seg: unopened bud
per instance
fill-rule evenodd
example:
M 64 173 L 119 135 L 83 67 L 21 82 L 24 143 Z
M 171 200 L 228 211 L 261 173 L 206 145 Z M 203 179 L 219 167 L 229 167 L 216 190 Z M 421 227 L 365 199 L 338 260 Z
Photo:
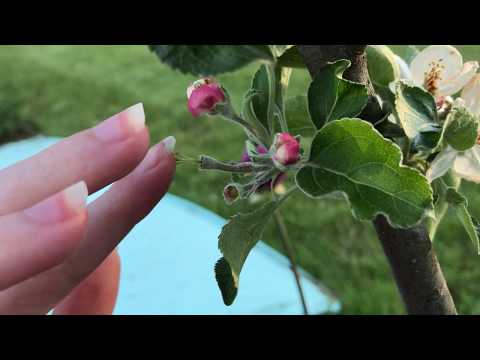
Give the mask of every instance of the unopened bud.
M 233 203 L 239 199 L 240 194 L 238 188 L 233 184 L 228 184 L 224 189 L 223 194 L 225 202 L 229 205 Z
M 296 164 L 300 159 L 300 144 L 299 140 L 288 133 L 281 133 L 276 135 L 275 140 L 273 146 L 273 154 L 272 158 L 276 164 L 280 164 L 282 166 L 287 166 Z
M 203 114 L 215 114 L 215 108 L 217 104 L 225 102 L 226 98 L 223 88 L 215 81 L 209 78 L 205 78 L 196 81 L 187 89 L 188 107 L 191 114 L 195 117 L 197 117 Z

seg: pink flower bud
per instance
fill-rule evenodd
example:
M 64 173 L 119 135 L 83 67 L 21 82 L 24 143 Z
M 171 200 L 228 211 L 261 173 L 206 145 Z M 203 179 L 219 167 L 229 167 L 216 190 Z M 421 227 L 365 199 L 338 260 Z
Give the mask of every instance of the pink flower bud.
M 281 133 L 276 135 L 275 141 L 273 147 L 273 160 L 277 163 L 284 166 L 292 165 L 296 163 L 300 160 L 300 144 L 298 140 L 294 137 L 288 133 Z
M 212 114 L 217 104 L 225 101 L 225 95 L 223 89 L 218 83 L 211 79 L 205 78 L 206 79 L 201 79 L 195 82 L 187 89 L 188 107 L 189 110 L 194 117 L 197 117 L 205 113 Z

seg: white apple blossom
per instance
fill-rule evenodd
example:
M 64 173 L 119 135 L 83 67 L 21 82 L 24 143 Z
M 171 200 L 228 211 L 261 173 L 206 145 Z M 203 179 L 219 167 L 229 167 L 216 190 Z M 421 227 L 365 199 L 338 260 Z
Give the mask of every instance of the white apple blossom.
M 427 178 L 431 181 L 444 175 L 451 168 L 456 175 L 462 178 L 476 183 L 480 183 L 480 144 L 477 139 L 477 144 L 465 151 L 460 152 L 449 146 L 438 155 L 432 163 L 430 168 L 427 172 Z M 460 98 L 456 99 L 456 103 L 464 106 L 478 118 L 480 115 L 480 74 L 477 74 L 464 88 Z
M 461 97 L 465 102 L 465 106 L 474 114 L 477 116 L 480 116 L 480 74 L 476 74 L 474 78 L 465 86 L 462 92 Z
M 400 73 L 400 78 L 405 80 L 406 79 L 412 79 L 412 77 L 409 66 L 402 58 L 397 55 L 395 55 L 395 59 L 398 65 L 399 65 Z
M 447 45 L 433 45 L 424 49 L 415 56 L 409 65 L 399 57 L 395 57 L 401 70 L 401 78 L 405 80 L 410 80 L 416 85 L 424 88 L 436 97 L 444 97 L 456 94 L 470 82 L 477 72 L 479 65 L 477 61 L 463 62 L 463 58 L 460 52 L 454 47 Z

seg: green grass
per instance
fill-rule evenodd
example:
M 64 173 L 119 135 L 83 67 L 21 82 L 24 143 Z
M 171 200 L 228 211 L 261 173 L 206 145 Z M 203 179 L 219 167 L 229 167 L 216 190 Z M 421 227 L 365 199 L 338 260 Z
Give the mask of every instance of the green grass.
M 195 78 L 174 72 L 158 62 L 145 46 L 0 46 L 0 122 L 34 123 L 45 135 L 66 136 L 90 126 L 128 106 L 140 101 L 144 103 L 153 143 L 171 134 L 177 137 L 179 151 L 183 154 L 193 156 L 203 153 L 227 160 L 238 158 L 242 150 L 244 138 L 241 130 L 217 118 L 192 119 L 186 109 L 185 88 Z M 343 312 L 347 314 L 400 314 L 404 311 L 382 250 L 370 224 L 357 222 L 351 216 L 346 204 L 338 202 L 310 200 L 297 193 L 283 209 L 300 264 L 336 293 L 343 305 Z M 480 288 L 476 283 L 480 278 L 480 259 L 455 217 L 450 213 L 440 228 L 439 235 L 434 245 L 460 313 L 480 313 Z M 236 208 L 229 208 L 224 204 L 221 193 L 226 179 L 224 175 L 213 173 L 199 173 L 195 167 L 184 165 L 178 168 L 172 192 L 202 205 L 225 217 L 232 215 Z M 238 107 L 240 97 L 248 88 L 255 64 L 234 73 L 220 76 L 220 80 L 231 93 Z M 298 70 L 293 75 L 290 94 L 302 93 L 308 85 L 308 73 Z M 478 188 L 471 183 L 463 187 L 470 198 L 470 204 L 473 214 L 480 216 L 480 196 L 476 195 Z M 461 47 L 466 59 L 480 58 L 480 46 Z M 280 250 L 275 230 L 270 226 L 264 237 L 267 242 Z

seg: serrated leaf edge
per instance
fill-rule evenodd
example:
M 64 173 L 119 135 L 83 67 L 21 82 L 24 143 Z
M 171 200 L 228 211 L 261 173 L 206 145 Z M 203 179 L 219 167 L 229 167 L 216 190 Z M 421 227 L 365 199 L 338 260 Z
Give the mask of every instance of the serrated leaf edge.
M 361 221 L 371 221 L 379 215 L 384 216 L 392 227 L 400 229 L 407 229 L 418 225 L 427 217 L 429 212 L 433 210 L 433 190 L 430 185 L 430 196 L 432 207 L 425 210 L 423 215 L 417 222 L 403 226 L 395 224 L 391 221 L 390 216 L 382 211 L 375 212 L 372 219 L 367 218 L 363 218 L 357 215 L 350 201 L 348 194 L 340 190 L 319 196 L 313 196 L 300 187 L 297 180 L 297 175 L 304 167 L 313 167 L 309 165 L 306 165 L 298 170 L 295 176 L 295 183 L 300 190 L 307 196 L 313 199 L 323 199 L 334 194 L 339 194 L 344 197 L 348 204 L 354 217 Z M 393 145 L 395 149 L 399 152 L 400 156 L 399 168 L 405 168 L 416 173 L 425 179 L 428 184 L 428 178 L 418 170 L 403 164 L 403 153 L 398 145 L 392 141 L 383 137 L 383 135 L 369 123 L 360 119 L 352 118 L 344 118 L 329 122 L 320 130 L 319 130 L 315 136 L 329 126 L 333 126 L 337 122 L 348 120 L 360 121 L 368 126 L 383 139 L 384 142 Z M 310 149 L 309 159 L 310 158 L 312 149 Z

